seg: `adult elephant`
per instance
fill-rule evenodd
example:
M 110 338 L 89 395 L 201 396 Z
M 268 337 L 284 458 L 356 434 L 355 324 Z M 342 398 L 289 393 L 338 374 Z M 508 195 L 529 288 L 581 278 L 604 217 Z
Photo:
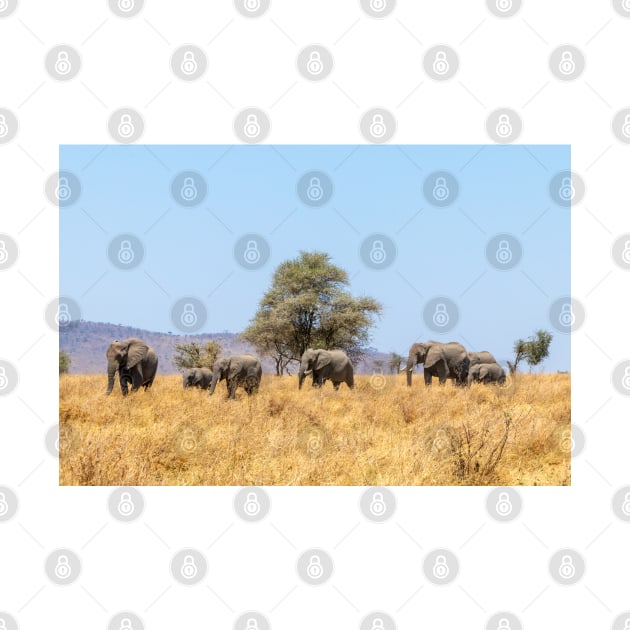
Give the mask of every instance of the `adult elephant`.
M 307 349 L 302 356 L 298 375 L 299 379 L 299 389 L 301 389 L 304 380 L 307 375 L 312 374 L 313 386 L 321 387 L 326 380 L 332 380 L 335 390 L 338 390 L 341 383 L 346 383 L 350 389 L 354 389 L 354 384 L 353 367 L 348 357 L 342 350 Z
M 213 395 L 217 384 L 222 380 L 226 380 L 229 399 L 235 399 L 235 392 L 239 385 L 243 386 L 248 395 L 250 395 L 258 391 L 262 374 L 262 369 L 260 361 L 254 356 L 246 354 L 242 354 L 225 357 L 216 361 L 213 367 L 212 381 L 208 395 Z
M 506 375 L 504 369 L 499 364 L 495 363 L 483 363 L 474 365 L 469 369 L 468 378 L 468 384 L 470 385 L 474 382 L 478 382 L 486 384 L 493 383 L 504 384 L 506 381 Z
M 419 364 L 424 364 L 424 375 L 425 385 L 431 386 L 433 376 L 437 376 L 440 384 L 444 384 L 447 378 L 455 380 L 456 384 L 461 385 L 466 383 L 470 361 L 466 349 L 460 344 L 456 342 L 443 343 L 434 341 L 429 341 L 425 343 L 414 343 L 410 349 L 406 367 L 407 375 L 407 385 L 412 386 L 412 373 L 415 366 Z
M 183 385 L 184 389 L 191 387 L 196 387 L 202 389 L 208 389 L 212 382 L 212 371 L 208 368 L 189 368 L 184 371 L 183 376 Z
M 123 341 L 116 340 L 111 343 L 106 352 L 107 361 L 108 383 L 106 394 L 110 395 L 113 388 L 116 371 L 118 371 L 123 396 L 127 395 L 130 383 L 134 392 L 142 386 L 147 389 L 152 385 L 158 366 L 158 357 L 155 351 L 139 338 L 130 338 Z
M 483 351 L 479 352 L 469 352 L 468 355 L 470 363 L 470 367 L 480 364 L 485 364 L 496 363 L 495 357 L 488 351 Z

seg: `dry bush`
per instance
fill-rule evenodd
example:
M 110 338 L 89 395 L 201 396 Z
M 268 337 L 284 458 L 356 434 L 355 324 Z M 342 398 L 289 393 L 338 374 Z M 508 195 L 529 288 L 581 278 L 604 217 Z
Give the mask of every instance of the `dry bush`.
M 105 397 L 106 375 L 60 377 L 60 483 L 66 485 L 560 485 L 570 484 L 570 376 L 561 374 L 520 375 L 506 387 L 475 385 L 463 389 L 451 385 L 426 387 L 417 379 L 412 388 L 406 388 L 404 375 L 388 376 L 376 388 L 367 376 L 357 376 L 354 392 L 343 385 L 337 393 L 328 382 L 321 390 L 307 386 L 298 391 L 296 377 L 264 376 L 259 393 L 249 398 L 240 388 L 234 401 L 226 400 L 226 386 L 221 382 L 212 398 L 204 390 L 183 390 L 179 376 L 158 376 L 152 389 L 122 397 L 119 388 L 109 397 Z

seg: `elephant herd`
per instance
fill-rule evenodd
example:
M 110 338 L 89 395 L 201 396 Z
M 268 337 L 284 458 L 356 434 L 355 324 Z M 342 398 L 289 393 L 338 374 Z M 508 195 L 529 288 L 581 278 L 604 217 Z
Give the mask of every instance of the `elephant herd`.
M 438 377 L 440 384 L 445 383 L 447 379 L 451 379 L 458 385 L 469 385 L 475 382 L 504 384 L 506 380 L 506 373 L 489 351 L 475 352 L 469 352 L 460 344 L 456 342 L 443 343 L 432 341 L 424 343 L 414 343 L 410 349 L 406 367 L 402 368 L 407 374 L 407 385 L 411 387 L 413 368 L 419 364 L 423 364 L 425 385 L 431 385 L 433 377 Z
M 425 385 L 431 385 L 434 375 L 442 385 L 450 378 L 458 385 L 469 385 L 474 382 L 504 384 L 506 379 L 505 372 L 490 352 L 469 352 L 457 342 L 444 343 L 429 341 L 425 343 L 415 343 L 411 346 L 406 366 L 401 371 L 407 371 L 407 385 L 411 387 L 413 370 L 416 365 L 423 364 Z M 112 393 L 116 371 L 118 373 L 123 396 L 127 395 L 130 384 L 132 391 L 151 387 L 157 371 L 158 359 L 156 352 L 140 339 L 132 338 L 122 341 L 114 340 L 106 351 L 108 380 L 107 395 Z M 259 359 L 249 354 L 237 354 L 216 360 L 212 370 L 205 368 L 190 368 L 183 372 L 183 388 L 195 387 L 209 390 L 209 396 L 213 394 L 218 383 L 225 379 L 229 398 L 234 400 L 237 387 L 242 386 L 248 395 L 257 393 L 261 380 L 262 368 Z M 329 379 L 336 391 L 344 382 L 350 389 L 354 389 L 354 371 L 348 356 L 341 350 L 308 349 L 302 354 L 298 376 L 298 386 L 301 390 L 305 377 L 312 375 L 312 387 L 320 387 Z

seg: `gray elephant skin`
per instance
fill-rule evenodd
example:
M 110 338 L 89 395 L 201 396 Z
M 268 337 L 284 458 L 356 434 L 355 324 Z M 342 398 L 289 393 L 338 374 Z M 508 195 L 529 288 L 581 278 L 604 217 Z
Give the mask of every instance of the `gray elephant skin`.
M 307 349 L 302 356 L 298 375 L 299 383 L 299 389 L 301 389 L 306 376 L 312 374 L 312 385 L 316 387 L 321 387 L 326 380 L 331 380 L 335 389 L 338 390 L 341 383 L 346 383 L 350 389 L 354 389 L 354 377 L 352 365 L 348 357 L 343 351 L 339 350 Z
M 425 343 L 414 343 L 410 349 L 406 367 L 407 377 L 407 385 L 412 386 L 412 373 L 415 366 L 423 363 L 425 385 L 430 386 L 434 376 L 438 377 L 440 384 L 444 384 L 447 379 L 453 379 L 457 385 L 465 385 L 467 379 L 470 361 L 466 349 L 460 344 L 456 342 L 443 343 L 434 341 L 429 341 Z
M 470 367 L 480 364 L 485 364 L 496 363 L 495 357 L 488 351 L 483 351 L 479 352 L 469 352 L 468 354 L 470 363 Z
M 225 357 L 216 361 L 213 367 L 212 382 L 209 392 L 209 396 L 213 394 L 217 384 L 222 380 L 226 380 L 229 399 L 235 399 L 236 388 L 242 385 L 249 396 L 258 391 L 262 375 L 262 369 L 260 361 L 255 356 L 244 354 Z
M 110 345 L 106 353 L 107 361 L 108 385 L 106 394 L 110 395 L 113 388 L 116 371 L 118 371 L 123 396 L 127 396 L 129 383 L 132 387 L 132 391 L 136 391 L 142 386 L 147 389 L 152 385 L 158 366 L 158 357 L 155 351 L 140 339 L 130 338 L 122 341 L 115 340 Z
M 470 385 L 474 382 L 478 382 L 486 384 L 493 383 L 504 384 L 506 381 L 506 375 L 504 369 L 499 364 L 495 363 L 483 363 L 472 366 L 469 370 L 468 377 L 468 384 Z
M 196 387 L 202 389 L 208 389 L 212 382 L 212 371 L 208 368 L 189 368 L 184 371 L 182 380 L 184 389 L 192 387 Z

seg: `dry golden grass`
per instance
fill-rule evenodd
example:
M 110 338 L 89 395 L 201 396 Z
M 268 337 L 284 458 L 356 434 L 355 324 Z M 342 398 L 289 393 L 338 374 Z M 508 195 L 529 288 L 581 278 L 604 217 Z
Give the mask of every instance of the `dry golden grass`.
M 67 375 L 60 378 L 60 485 L 566 485 L 570 484 L 570 375 L 561 374 L 521 375 L 504 387 L 477 385 L 461 389 L 451 385 L 426 387 L 416 374 L 412 388 L 406 388 L 404 376 L 357 376 L 354 392 L 343 385 L 337 393 L 328 382 L 320 391 L 307 384 L 298 392 L 297 377 L 264 376 L 259 394 L 250 398 L 239 388 L 236 400 L 226 400 L 225 382 L 219 385 L 213 397 L 200 390 L 183 390 L 179 376 L 158 376 L 152 389 L 122 397 L 118 386 L 110 397 L 105 397 L 106 375 L 82 376 Z

